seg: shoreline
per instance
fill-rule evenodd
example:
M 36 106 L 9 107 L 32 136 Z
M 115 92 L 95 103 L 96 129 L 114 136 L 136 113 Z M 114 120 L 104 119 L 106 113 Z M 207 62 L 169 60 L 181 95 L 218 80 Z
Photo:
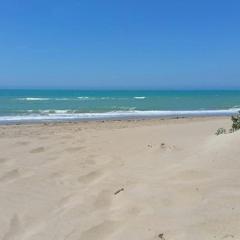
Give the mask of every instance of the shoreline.
M 176 111 L 145 111 L 123 112 L 96 113 L 71 114 L 59 115 L 54 114 L 50 115 L 20 116 L 0 116 L 0 125 L 11 125 L 28 124 L 51 123 L 77 122 L 108 121 L 140 120 L 163 119 L 194 118 L 217 117 L 230 117 L 238 113 L 239 113 L 239 109 L 233 109 L 229 110 L 224 110 L 190 111 L 180 111 L 177 114 Z
M 178 116 L 166 117 L 162 117 L 134 118 L 110 119 L 86 119 L 66 120 L 58 120 L 52 121 L 54 120 L 42 121 L 34 121 L 4 122 L 0 122 L 0 126 L 29 126 L 34 125 L 32 126 L 39 125 L 55 125 L 74 124 L 79 124 L 84 123 L 82 124 L 93 123 L 119 123 L 117 122 L 126 123 L 134 123 L 139 122 L 137 123 L 152 122 L 164 121 L 179 120 L 201 120 L 199 121 L 206 120 L 229 119 L 229 122 L 232 115 L 227 116 L 225 115 L 219 115 L 217 116 Z

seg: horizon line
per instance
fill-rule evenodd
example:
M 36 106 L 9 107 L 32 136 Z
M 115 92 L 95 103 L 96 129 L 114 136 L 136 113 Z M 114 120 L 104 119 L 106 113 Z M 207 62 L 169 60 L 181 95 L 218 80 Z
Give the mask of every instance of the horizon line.
M 60 88 L 46 87 L 34 88 L 30 87 L 20 88 L 11 88 L 13 87 L 7 88 L 6 87 L 2 88 L 0 86 L 0 89 L 1 91 L 6 90 L 45 90 L 68 91 L 240 91 L 240 87 L 234 88 L 205 88 L 207 89 L 201 88 L 176 88 L 154 88 L 156 89 L 150 88 Z

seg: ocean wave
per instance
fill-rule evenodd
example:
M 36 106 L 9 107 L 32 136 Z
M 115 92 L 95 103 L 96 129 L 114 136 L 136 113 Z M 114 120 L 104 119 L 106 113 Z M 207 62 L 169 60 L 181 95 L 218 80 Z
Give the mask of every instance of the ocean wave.
M 237 106 L 234 106 L 230 109 L 240 109 L 240 105 L 235 105 Z
M 75 99 L 69 98 L 55 98 L 52 100 L 62 101 L 66 101 L 73 100 Z
M 18 100 L 34 101 L 43 101 L 50 100 L 50 98 L 43 98 L 31 97 L 27 97 L 25 98 L 18 98 Z
M 120 111 L 135 111 L 136 107 L 131 107 L 119 106 L 121 107 L 116 106 L 115 108 L 119 110 Z
M 85 114 L 87 113 L 83 113 L 80 109 L 74 109 L 76 110 L 70 109 L 59 110 L 53 109 L 47 109 L 43 110 L 22 110 L 18 111 L 20 114 L 25 115 L 32 114 L 36 115 L 36 114 L 40 115 L 44 115 L 61 114 L 59 115 L 66 114 Z M 113 112 L 117 112 L 121 113 L 122 112 L 128 112 L 133 111 L 137 108 L 133 107 L 123 107 L 125 106 L 119 107 L 116 106 L 112 108 L 113 110 Z M 91 114 L 96 114 L 94 113 L 88 113 Z M 115 111 L 114 110 L 114 109 L 118 109 Z M 100 113 L 98 114 L 103 114 L 101 113 Z
M 78 100 L 83 101 L 102 100 L 125 100 L 130 98 L 124 97 L 92 97 L 84 96 L 80 96 L 78 97 L 71 97 L 67 98 L 65 97 L 51 98 L 37 97 L 33 97 L 17 98 L 17 100 L 26 101 L 59 101 L 74 101 Z M 133 97 L 136 99 L 143 99 L 146 97 Z
M 77 97 L 77 99 L 86 101 L 87 100 L 125 100 L 129 98 L 123 97 L 89 97 L 85 96 L 87 97 Z
M 134 97 L 134 99 L 146 99 L 146 97 L 144 96 L 138 96 Z
M 93 100 L 96 98 L 82 97 L 75 97 L 77 98 L 72 97 L 66 98 L 67 97 L 59 98 L 42 98 L 38 97 L 40 98 L 34 97 L 28 97 L 24 98 L 18 98 L 18 100 L 27 101 L 49 101 L 47 100 L 56 101 L 67 101 L 82 100 Z
M 90 98 L 86 96 L 81 96 L 76 98 L 83 100 L 88 100 Z
M 0 122 L 4 123 L 5 122 L 9 123 L 13 122 L 31 122 L 54 121 L 60 121 L 83 120 L 94 120 L 117 119 L 131 119 L 165 117 L 182 117 L 205 116 L 229 116 L 238 113 L 239 109 L 229 109 L 225 110 L 207 110 L 185 111 L 116 111 L 100 113 L 69 113 L 73 110 L 43 110 L 46 114 L 38 114 L 32 113 L 27 115 L 7 116 L 0 116 Z
M 48 109 L 46 110 L 26 110 L 27 113 L 34 114 L 44 115 L 59 114 L 71 114 L 80 113 L 80 111 L 78 110 L 70 110 L 72 109 L 60 110 Z
M 112 100 L 119 99 L 121 98 L 111 97 L 101 97 L 97 99 L 104 100 Z

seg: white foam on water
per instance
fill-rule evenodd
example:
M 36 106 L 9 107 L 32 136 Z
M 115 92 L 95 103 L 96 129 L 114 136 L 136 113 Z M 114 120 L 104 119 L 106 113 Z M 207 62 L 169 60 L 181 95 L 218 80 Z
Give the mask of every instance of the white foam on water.
M 234 106 L 230 109 L 240 109 L 240 105 L 235 105 L 237 106 Z
M 52 100 L 63 101 L 75 100 L 71 98 L 56 98 Z
M 229 116 L 238 113 L 240 109 L 230 109 L 226 110 L 207 110 L 185 111 L 116 111 L 100 113 L 71 113 L 70 110 L 42 110 L 42 114 L 37 113 L 35 114 L 24 115 L 10 116 L 0 116 L 0 123 L 23 122 L 32 122 L 53 121 L 57 121 L 80 120 L 94 120 L 117 119 L 131 119 L 145 118 L 168 117 L 179 117 L 202 116 Z
M 80 96 L 82 97 L 77 97 L 78 99 L 83 100 L 89 100 L 90 98 L 86 96 Z
M 134 99 L 146 99 L 146 97 L 144 96 L 138 96 L 134 97 Z
M 27 97 L 25 98 L 18 98 L 18 100 L 34 101 L 43 101 L 50 100 L 50 98 L 41 98 L 31 97 Z

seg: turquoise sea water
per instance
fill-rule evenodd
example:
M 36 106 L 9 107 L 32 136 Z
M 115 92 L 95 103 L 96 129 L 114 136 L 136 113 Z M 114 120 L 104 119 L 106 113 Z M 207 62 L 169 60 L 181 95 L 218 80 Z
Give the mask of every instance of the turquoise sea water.
M 118 119 L 125 118 L 179 116 L 214 115 L 230 115 L 240 110 L 240 91 L 91 91 L 69 90 L 0 90 L 0 122 L 37 121 L 46 121 L 91 119 L 106 119 L 111 118 Z

